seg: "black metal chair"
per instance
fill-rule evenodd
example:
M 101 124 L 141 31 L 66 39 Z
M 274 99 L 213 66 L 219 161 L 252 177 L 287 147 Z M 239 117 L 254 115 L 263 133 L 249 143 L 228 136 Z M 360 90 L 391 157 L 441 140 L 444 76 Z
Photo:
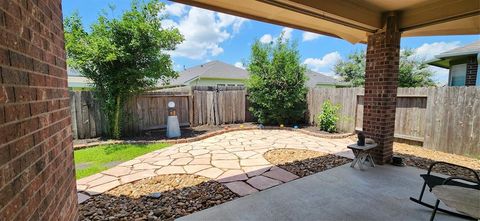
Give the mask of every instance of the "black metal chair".
M 411 197 L 410 196 L 410 200 L 423 206 L 434 209 L 433 217 L 435 212 L 440 211 L 452 215 L 467 219 L 472 219 L 471 217 L 455 212 L 442 208 L 438 208 L 439 201 L 437 199 L 436 205 L 432 205 L 422 201 L 423 196 L 426 188 L 428 186 L 430 191 L 432 191 L 432 188 L 439 185 L 450 185 L 463 187 L 468 188 L 476 189 L 480 190 L 480 179 L 478 173 L 475 171 L 473 169 L 458 165 L 439 161 L 431 164 L 428 170 L 427 174 L 421 174 L 420 176 L 424 179 L 424 183 L 419 197 L 418 199 Z M 431 174 L 432 169 L 438 164 L 442 164 L 452 168 L 458 168 L 467 171 L 471 172 L 476 179 L 477 180 L 473 180 L 465 177 L 459 177 L 455 176 L 451 177 L 442 177 L 435 175 Z M 463 180 L 461 181 L 455 181 L 457 180 Z

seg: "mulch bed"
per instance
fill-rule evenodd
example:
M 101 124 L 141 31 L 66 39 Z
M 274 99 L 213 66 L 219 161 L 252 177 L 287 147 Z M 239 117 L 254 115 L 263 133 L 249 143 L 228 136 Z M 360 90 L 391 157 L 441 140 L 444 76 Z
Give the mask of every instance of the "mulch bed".
M 316 126 L 306 125 L 301 127 L 300 128 L 307 131 L 312 132 L 323 135 L 334 135 L 338 133 L 331 133 L 324 131 L 320 130 L 319 127 Z
M 264 154 L 265 159 L 275 165 L 296 175 L 300 177 L 304 177 L 310 175 L 349 163 L 353 160 L 343 157 L 311 150 L 287 149 L 277 149 L 269 151 Z
M 126 220 L 146 220 L 150 221 L 161 220 L 171 220 L 232 200 L 238 197 L 237 195 L 221 184 L 204 177 L 193 175 L 181 175 L 164 175 L 146 179 L 120 186 L 105 193 L 94 197 L 79 205 L 80 220 L 111 220 L 115 221 Z M 156 200 L 147 196 L 153 193 L 161 193 L 160 197 Z
M 480 175 L 480 160 L 459 155 L 451 154 L 433 150 L 428 149 L 418 146 L 401 143 L 394 143 L 394 155 L 399 156 L 404 158 L 406 165 L 416 167 L 421 169 L 428 170 L 430 164 L 436 161 L 441 161 L 455 164 L 467 167 L 473 169 Z M 451 167 L 447 167 L 443 165 L 436 165 L 432 170 L 432 171 L 450 176 L 460 176 L 469 178 L 474 180 L 474 175 L 470 172 L 463 169 L 452 169 Z

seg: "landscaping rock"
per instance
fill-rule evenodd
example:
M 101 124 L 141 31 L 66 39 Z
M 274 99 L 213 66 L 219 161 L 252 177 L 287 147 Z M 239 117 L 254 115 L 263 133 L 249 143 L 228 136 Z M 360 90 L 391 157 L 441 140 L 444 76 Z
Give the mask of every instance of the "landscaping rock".
M 204 177 L 193 175 L 175 174 L 177 175 L 163 175 L 138 181 L 120 186 L 100 195 L 94 196 L 83 203 L 79 205 L 80 220 L 162 220 L 171 220 L 232 200 L 238 197 L 237 195 L 221 184 Z M 151 198 L 152 193 L 160 193 L 161 197 L 157 198 Z

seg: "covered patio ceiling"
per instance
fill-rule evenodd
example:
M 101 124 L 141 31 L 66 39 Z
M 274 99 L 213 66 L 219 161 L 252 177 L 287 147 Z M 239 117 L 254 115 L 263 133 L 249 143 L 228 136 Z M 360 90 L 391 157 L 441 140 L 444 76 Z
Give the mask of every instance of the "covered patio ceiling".
M 476 0 L 355 0 L 273 0 L 243 0 L 239 1 L 225 0 L 174 0 L 174 1 L 212 10 L 275 24 L 294 28 L 325 35 L 341 38 L 352 43 L 366 43 L 368 35 L 375 33 L 382 29 L 384 25 L 384 14 L 388 12 L 397 12 L 399 17 L 399 29 L 402 33 L 402 37 L 417 36 L 448 35 L 480 34 L 480 1 Z

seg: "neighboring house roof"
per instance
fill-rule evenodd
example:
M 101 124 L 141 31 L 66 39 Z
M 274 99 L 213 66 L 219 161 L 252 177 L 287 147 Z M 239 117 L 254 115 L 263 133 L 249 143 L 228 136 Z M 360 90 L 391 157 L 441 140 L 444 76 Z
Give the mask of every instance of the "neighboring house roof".
M 91 80 L 87 78 L 82 76 L 78 70 L 67 68 L 68 82 L 68 86 L 71 87 L 91 87 L 92 80 L 91 82 Z
M 187 84 L 192 81 L 200 78 L 221 79 L 240 79 L 244 80 L 248 79 L 249 74 L 248 71 L 220 61 L 212 61 L 207 63 L 189 68 L 179 73 L 179 77 L 171 82 L 172 85 L 183 85 Z M 307 70 L 306 74 L 308 78 L 307 85 L 309 87 L 314 87 L 317 85 L 343 85 L 346 83 L 338 80 L 334 78 L 321 73 L 315 72 L 311 70 Z
M 428 64 L 444 68 L 449 68 L 449 61 L 454 58 L 462 57 L 472 55 L 477 55 L 480 51 L 480 40 L 479 40 L 461 47 L 460 47 L 435 55 L 435 58 L 429 61 L 427 61 Z
M 234 66 L 220 61 L 212 61 L 207 63 L 189 68 L 185 70 L 180 72 L 178 78 L 172 80 L 171 85 L 180 85 L 187 84 L 190 82 L 199 78 L 208 78 L 231 79 L 247 79 L 249 74 L 246 70 Z

